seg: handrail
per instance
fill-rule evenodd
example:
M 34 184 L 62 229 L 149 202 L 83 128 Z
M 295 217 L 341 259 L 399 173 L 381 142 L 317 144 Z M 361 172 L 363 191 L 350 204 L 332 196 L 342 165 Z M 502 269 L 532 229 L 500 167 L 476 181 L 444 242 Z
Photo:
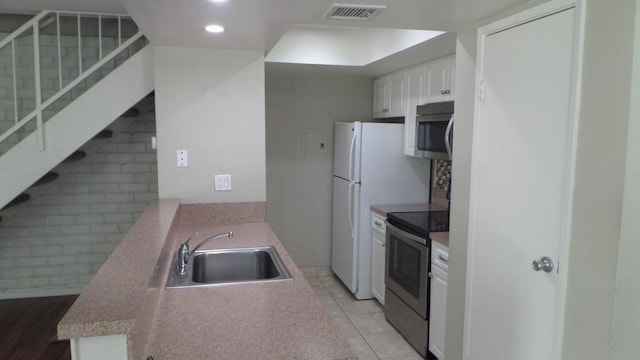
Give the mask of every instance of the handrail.
M 41 112 L 65 94 L 79 83 L 84 80 L 96 70 L 119 54 L 122 50 L 126 48 L 143 36 L 143 32 L 138 32 L 133 36 L 111 52 L 107 57 L 105 57 L 97 63 L 92 66 L 75 79 L 44 102 L 36 109 L 21 119 L 20 121 L 0 135 L 0 143 L 10 136 L 19 129 L 34 118 L 37 114 Z
M 33 18 L 21 26 L 1 41 L 0 42 L 0 48 L 2 48 L 31 28 L 40 21 L 39 20 L 48 15 L 51 11 L 43 10 Z
M 43 111 L 108 62 L 112 60 L 119 54 L 143 36 L 142 32 L 138 32 L 123 42 L 122 35 L 122 19 L 130 19 L 129 15 L 80 12 L 43 10 L 0 42 L 0 49 L 10 44 L 11 48 L 13 75 L 13 100 L 14 125 L 0 135 L 0 143 L 14 134 L 22 127 L 35 118 L 37 123 L 36 127 L 38 148 L 40 152 L 44 150 Z M 16 39 L 32 29 L 33 39 L 33 48 L 34 64 L 33 73 L 35 84 L 35 109 L 18 121 L 18 91 L 16 73 Z M 43 102 L 42 97 L 40 66 L 40 46 L 39 41 L 40 21 L 51 14 L 55 14 L 56 27 L 58 67 L 58 91 Z M 69 83 L 63 87 L 60 21 L 61 16 L 77 16 L 78 28 L 78 76 Z M 87 69 L 83 69 L 82 37 L 80 31 L 81 18 L 97 17 L 98 23 L 98 61 Z M 117 19 L 117 47 L 104 56 L 103 51 L 103 40 L 102 21 L 105 17 Z

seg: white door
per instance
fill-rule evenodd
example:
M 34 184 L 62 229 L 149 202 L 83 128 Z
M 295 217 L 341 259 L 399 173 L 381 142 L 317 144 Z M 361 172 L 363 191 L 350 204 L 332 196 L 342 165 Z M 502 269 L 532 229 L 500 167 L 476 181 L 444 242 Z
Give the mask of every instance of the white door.
M 517 26 L 509 27 L 502 22 L 493 29 L 480 28 L 479 59 L 479 80 L 482 96 L 476 102 L 476 117 L 474 121 L 470 207 L 467 324 L 466 359 L 477 360 L 502 359 L 526 360 L 541 359 L 560 359 L 563 287 L 557 285 L 564 275 L 559 275 L 557 263 L 568 232 L 568 205 L 570 200 L 573 145 L 573 69 L 575 9 L 571 7 L 551 14 L 547 3 L 545 16 L 537 18 L 521 18 Z M 532 270 L 532 262 L 544 256 L 552 257 L 555 267 L 549 272 Z
M 333 181 L 332 251 L 331 264 L 332 270 L 353 293 L 357 290 L 357 268 L 358 226 L 359 189 L 360 185 L 334 176 Z

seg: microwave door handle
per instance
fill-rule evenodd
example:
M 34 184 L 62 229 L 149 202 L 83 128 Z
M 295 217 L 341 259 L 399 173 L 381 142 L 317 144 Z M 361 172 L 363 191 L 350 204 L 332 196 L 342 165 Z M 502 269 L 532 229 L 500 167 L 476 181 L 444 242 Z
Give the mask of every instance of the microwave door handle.
M 454 120 L 454 116 L 452 115 L 451 119 L 450 119 L 446 128 L 445 135 L 445 144 L 447 152 L 450 158 L 451 158 L 452 154 L 451 141 L 451 132 Z

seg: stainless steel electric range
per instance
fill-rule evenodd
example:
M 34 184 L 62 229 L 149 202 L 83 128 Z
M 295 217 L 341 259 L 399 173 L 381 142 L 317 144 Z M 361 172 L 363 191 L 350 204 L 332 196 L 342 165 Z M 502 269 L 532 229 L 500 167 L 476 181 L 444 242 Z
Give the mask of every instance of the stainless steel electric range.
M 388 213 L 387 218 L 386 247 L 385 260 L 386 269 L 385 280 L 386 285 L 385 296 L 385 317 L 409 342 L 424 358 L 428 356 L 429 300 L 430 243 L 429 232 L 449 231 L 449 211 L 425 211 L 416 212 Z

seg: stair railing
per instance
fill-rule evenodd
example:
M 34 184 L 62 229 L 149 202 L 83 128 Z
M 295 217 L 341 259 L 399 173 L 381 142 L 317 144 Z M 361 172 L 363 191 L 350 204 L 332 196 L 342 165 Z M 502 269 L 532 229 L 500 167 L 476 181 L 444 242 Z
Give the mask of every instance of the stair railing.
M 45 150 L 43 116 L 43 111 L 54 103 L 97 70 L 110 61 L 138 40 L 143 37 L 143 33 L 139 30 L 123 42 L 123 20 L 130 20 L 130 16 L 118 14 L 90 13 L 84 12 L 54 11 L 44 10 L 17 29 L 5 38 L 0 41 L 0 53 L 7 45 L 11 47 L 13 94 L 13 112 L 15 123 L 12 127 L 0 135 L 0 143 L 7 139 L 35 118 L 36 122 L 37 144 L 39 152 Z M 19 100 L 18 81 L 16 73 L 16 42 L 20 37 L 33 34 L 33 50 L 34 62 L 33 66 L 35 86 L 35 109 L 19 120 Z M 43 102 L 42 96 L 42 82 L 40 58 L 40 34 L 41 20 L 51 15 L 55 15 L 56 26 L 58 77 L 58 91 Z M 63 85 L 63 63 L 60 22 L 61 16 L 77 16 L 78 76 L 70 81 L 67 85 Z M 81 24 L 81 18 L 98 18 L 98 42 L 99 52 L 98 61 L 87 69 L 83 69 L 83 54 Z M 102 18 L 117 19 L 117 46 L 107 54 L 103 54 Z

